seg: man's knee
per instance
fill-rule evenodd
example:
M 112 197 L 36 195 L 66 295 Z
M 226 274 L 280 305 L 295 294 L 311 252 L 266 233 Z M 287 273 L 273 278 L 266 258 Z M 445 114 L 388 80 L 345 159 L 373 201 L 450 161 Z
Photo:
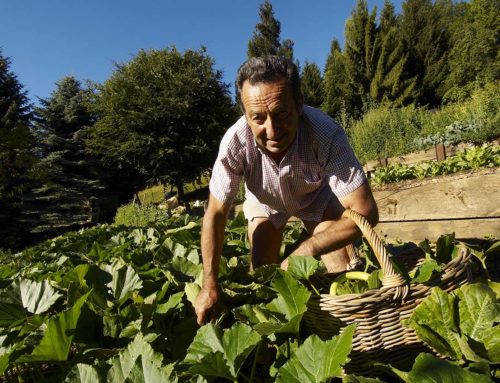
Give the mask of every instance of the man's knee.
M 265 264 L 280 263 L 280 252 L 283 228 L 277 229 L 268 219 L 262 218 L 255 218 L 251 220 L 248 220 L 248 234 L 251 247 L 251 264 L 252 268 L 258 267 Z

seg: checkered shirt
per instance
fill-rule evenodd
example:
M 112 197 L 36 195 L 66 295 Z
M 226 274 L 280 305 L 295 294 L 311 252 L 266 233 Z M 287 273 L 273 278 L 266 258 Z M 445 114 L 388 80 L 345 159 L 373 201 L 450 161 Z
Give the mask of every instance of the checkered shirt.
M 226 203 L 231 203 L 239 189 L 240 180 L 244 177 L 245 183 L 245 198 L 260 204 L 266 214 L 275 227 L 281 227 L 292 215 L 307 221 L 321 221 L 324 211 L 333 192 L 337 198 L 343 197 L 361 186 L 367 180 L 362 167 L 352 151 L 344 131 L 335 121 L 321 111 L 305 105 L 295 140 L 291 144 L 279 165 L 258 146 L 244 116 L 239 119 L 225 134 L 221 142 L 217 159 L 214 165 L 210 185 L 210 193 L 220 201 Z

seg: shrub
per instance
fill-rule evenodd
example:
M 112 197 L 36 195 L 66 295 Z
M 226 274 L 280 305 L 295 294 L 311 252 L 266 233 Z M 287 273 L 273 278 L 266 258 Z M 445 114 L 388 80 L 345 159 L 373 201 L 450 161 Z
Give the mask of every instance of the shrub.
M 350 137 L 353 148 L 360 161 L 364 163 L 367 161 L 379 158 L 396 156 L 410 152 L 414 149 L 414 139 L 419 135 L 422 128 L 422 110 L 411 106 L 396 109 L 383 106 L 368 111 L 361 120 L 354 123 L 348 132 Z
M 430 147 L 440 143 L 447 145 L 454 144 L 465 141 L 477 144 L 481 144 L 496 138 L 500 136 L 500 96 L 497 90 L 499 85 L 495 83 L 490 83 L 481 88 L 477 88 L 473 93 L 470 99 L 461 103 L 450 104 L 437 111 L 426 113 L 423 123 L 422 136 L 415 141 L 415 145 L 417 149 L 421 149 Z
M 497 90 L 499 83 L 491 83 L 475 90 L 469 100 L 463 102 L 447 105 L 437 110 L 429 110 L 412 106 L 400 108 L 391 108 L 383 106 L 369 110 L 360 120 L 354 123 L 348 131 L 352 146 L 361 162 L 382 158 L 392 157 L 431 147 L 439 143 L 447 145 L 463 142 L 471 142 L 475 144 L 483 144 L 500 136 L 500 95 Z
M 114 225 L 121 225 L 137 227 L 138 226 L 143 226 L 149 223 L 167 223 L 167 218 L 166 211 L 153 204 L 145 204 L 129 203 L 118 208 L 114 221 Z

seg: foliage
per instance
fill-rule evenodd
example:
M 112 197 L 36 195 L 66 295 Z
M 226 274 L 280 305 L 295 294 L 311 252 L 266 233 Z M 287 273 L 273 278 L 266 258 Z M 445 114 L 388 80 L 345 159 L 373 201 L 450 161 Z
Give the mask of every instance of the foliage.
M 77 381 L 85 376 L 94 381 L 120 381 L 131 380 L 188 382 L 192 379 L 220 379 L 260 381 L 288 381 L 288 377 L 318 376 L 307 381 L 320 381 L 340 375 L 342 365 L 347 362 L 354 328 L 348 328 L 338 337 L 324 342 L 315 337 L 304 337 L 298 332 L 310 291 L 288 273 L 269 266 L 248 272 L 248 248 L 240 246 L 242 219 L 229 222 L 220 270 L 220 280 L 226 310 L 216 323 L 197 327 L 192 306 L 201 273 L 199 246 L 200 222 L 185 216 L 156 225 L 134 228 L 107 225 L 67 234 L 28 249 L 10 259 L 1 260 L 0 271 L 2 287 L 0 291 L 0 329 L 1 333 L 0 370 L 8 378 L 28 380 L 34 375 L 39 379 Z M 331 351 L 329 357 L 321 361 L 302 357 L 312 349 Z
M 447 105 L 437 111 L 431 113 L 427 113 L 422 122 L 422 137 L 418 137 L 415 141 L 415 146 L 420 149 L 434 146 L 438 143 L 443 143 L 446 145 L 455 144 L 459 142 L 466 141 L 477 143 L 482 143 L 496 138 L 500 136 L 500 97 L 497 90 L 499 85 L 495 83 L 488 83 L 481 87 L 477 87 L 472 93 L 471 97 L 465 101 Z
M 331 44 L 330 51 L 326 63 L 324 72 L 323 83 L 324 101 L 321 107 L 324 112 L 341 122 L 344 127 L 347 127 L 346 121 L 342 121 L 341 114 L 351 114 L 350 106 L 353 102 L 352 97 L 353 97 L 347 76 L 346 63 L 338 41 L 334 39 Z
M 435 146 L 436 143 L 454 144 L 460 142 L 472 142 L 476 144 L 481 144 L 495 139 L 500 136 L 500 97 L 497 90 L 498 85 L 492 83 L 476 89 L 468 101 L 447 105 L 438 110 L 431 111 L 421 107 L 409 106 L 401 108 L 390 108 L 383 106 L 369 110 L 359 121 L 354 121 L 347 130 L 354 149 L 359 159 L 364 162 L 381 158 L 387 158 L 405 154 Z
M 114 224 L 135 227 L 144 226 L 153 223 L 165 223 L 167 220 L 166 210 L 160 209 L 156 204 L 150 203 L 143 204 L 135 203 L 129 203 L 118 208 L 114 220 Z
M 406 70 L 408 55 L 401 38 L 398 19 L 394 12 L 394 7 L 390 2 L 386 2 L 382 10 L 379 23 L 376 22 L 376 7 L 369 13 L 367 1 L 363 0 L 358 0 L 345 26 L 345 46 L 342 52 L 334 39 L 326 64 L 324 85 L 325 99 L 323 109 L 332 116 L 338 118 L 343 108 L 351 117 L 358 118 L 367 110 L 374 105 L 402 106 L 412 102 L 416 96 L 416 76 L 409 76 Z
M 464 286 L 451 293 L 446 293 L 437 287 L 433 288 L 431 294 L 417 307 L 406 324 L 415 330 L 420 339 L 440 354 L 461 362 L 483 362 L 495 364 L 500 362 L 500 327 L 497 322 L 500 311 L 500 305 L 494 292 L 485 284 L 478 283 Z
M 35 109 L 36 120 L 33 129 L 36 139 L 36 146 L 33 150 L 39 159 L 34 171 L 38 178 L 30 182 L 24 195 L 20 219 L 29 235 L 30 240 L 51 237 L 68 230 L 81 228 L 86 225 L 93 224 L 106 213 L 104 208 L 100 208 L 106 196 L 110 197 L 106 190 L 112 182 L 110 175 L 112 171 L 103 167 L 96 158 L 85 153 L 84 143 L 80 135 L 82 129 L 93 124 L 94 117 L 90 110 L 89 102 L 92 94 L 90 89 L 82 87 L 81 83 L 73 77 L 66 77 L 56 83 L 56 89 L 49 98 L 40 100 L 41 105 Z
M 200 288 L 202 269 L 200 262 L 200 221 L 186 215 L 157 224 L 133 228 L 105 225 L 62 235 L 0 261 L 0 370 L 6 381 L 48 380 L 73 382 L 82 381 L 158 381 L 187 382 L 200 381 L 299 382 L 324 382 L 341 376 L 343 366 L 348 362 L 355 328 L 349 325 L 337 336 L 327 340 L 303 332 L 301 324 L 311 292 L 303 281 L 322 269 L 320 262 L 308 257 L 292 257 L 286 273 L 271 264 L 249 272 L 248 261 L 249 250 L 244 240 L 245 222 L 242 216 L 228 222 L 220 267 L 220 287 L 225 307 L 216 321 L 200 327 L 196 324 L 192 303 Z M 467 305 L 459 304 L 463 333 L 483 343 L 488 350 L 496 350 L 496 344 L 487 342 L 480 320 L 492 317 L 487 313 L 492 293 L 478 299 L 458 298 Z M 398 371 L 396 375 L 417 378 L 430 366 L 439 364 L 457 374 L 477 374 L 478 379 L 488 379 L 489 370 L 481 374 L 464 369 L 445 361 L 434 360 L 432 355 L 420 354 L 410 372 Z M 433 261 L 445 262 L 455 254 L 455 243 L 452 236 L 442 236 L 433 250 L 428 241 L 421 244 Z M 285 234 L 285 247 L 298 239 L 298 227 L 290 226 Z M 347 375 L 343 381 L 357 382 L 374 381 L 364 377 Z M 424 282 L 425 266 L 421 266 L 413 277 Z M 474 317 L 464 316 L 463 312 L 482 314 Z M 469 293 L 462 287 L 464 296 Z
M 410 179 L 422 179 L 429 177 L 452 174 L 457 172 L 471 169 L 475 170 L 486 167 L 491 167 L 500 166 L 500 146 L 484 145 L 486 146 L 479 146 L 466 149 L 458 153 L 454 156 L 439 162 L 435 161 L 423 161 L 414 165 L 408 165 L 397 163 L 382 167 L 377 167 L 372 174 L 370 181 L 373 185 L 378 186 Z
M 498 42 L 500 22 L 500 5 L 498 0 L 473 0 L 464 4 L 453 35 L 453 42 L 449 56 L 450 73 L 446 79 L 446 88 L 445 99 L 455 101 L 462 101 L 470 96 L 475 87 L 500 80 L 500 76 Z
M 220 139 L 224 131 L 235 118 L 235 111 L 228 93 L 228 86 L 222 82 L 222 72 L 213 69 L 214 62 L 206 53 L 205 47 L 197 51 L 186 50 L 183 54 L 174 48 L 159 50 L 141 51 L 127 63 L 118 65 L 110 78 L 100 88 L 96 96 L 95 105 L 99 121 L 85 133 L 89 152 L 100 156 L 126 174 L 132 174 L 136 179 L 136 190 L 143 188 L 147 180 L 172 184 L 176 186 L 181 197 L 183 193 L 183 184 L 195 180 L 213 164 Z
M 390 108 L 382 106 L 378 108 L 370 110 L 364 115 L 362 119 L 354 123 L 348 131 L 351 144 L 358 158 L 363 162 L 379 158 L 386 158 L 407 153 L 413 151 L 413 141 L 417 137 L 422 128 L 421 122 L 424 111 L 413 106 L 398 108 Z
M 260 5 L 259 12 L 260 21 L 256 26 L 251 41 L 249 39 L 247 53 L 248 58 L 269 55 L 279 55 L 293 60 L 293 49 L 294 41 L 287 39 L 281 42 L 280 43 L 281 23 L 274 17 L 274 13 L 272 5 L 269 0 L 265 0 L 263 4 Z
M 26 92 L 14 73 L 10 70 L 11 60 L 3 55 L 0 49 L 0 246 L 9 247 L 16 246 L 23 230 L 22 225 L 17 219 L 20 207 L 22 195 L 26 182 L 30 179 L 29 174 L 35 159 L 30 153 L 30 149 L 33 139 L 32 135 L 29 129 L 32 111 L 32 107 L 28 100 Z
M 433 107 L 441 104 L 444 91 L 442 87 L 448 73 L 448 55 L 451 38 L 448 25 L 452 20 L 452 3 L 447 1 L 417 0 L 408 0 L 402 3 L 402 8 L 400 32 L 408 57 L 405 68 L 408 78 L 416 77 L 417 81 L 416 87 L 418 92 L 416 100 L 418 104 Z
M 316 64 L 306 61 L 301 74 L 301 89 L 304 99 L 304 104 L 317 108 L 321 106 L 324 98 L 323 93 L 321 73 L 320 70 Z

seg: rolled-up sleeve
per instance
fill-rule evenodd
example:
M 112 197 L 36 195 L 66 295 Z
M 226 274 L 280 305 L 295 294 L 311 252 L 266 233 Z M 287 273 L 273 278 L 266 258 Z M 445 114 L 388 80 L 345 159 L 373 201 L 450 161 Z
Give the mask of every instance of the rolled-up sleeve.
M 366 176 L 361 165 L 355 155 L 349 143 L 346 135 L 342 128 L 338 127 L 326 151 L 327 155 L 325 169 L 324 168 L 325 175 L 329 177 L 329 185 L 336 196 L 340 198 L 346 196 L 366 182 Z
M 218 200 L 224 203 L 231 203 L 238 192 L 240 183 L 245 169 L 245 151 L 244 144 L 236 134 L 237 126 L 232 126 L 226 133 L 221 141 L 217 158 L 214 165 L 210 182 L 209 187 L 211 194 L 215 196 Z

